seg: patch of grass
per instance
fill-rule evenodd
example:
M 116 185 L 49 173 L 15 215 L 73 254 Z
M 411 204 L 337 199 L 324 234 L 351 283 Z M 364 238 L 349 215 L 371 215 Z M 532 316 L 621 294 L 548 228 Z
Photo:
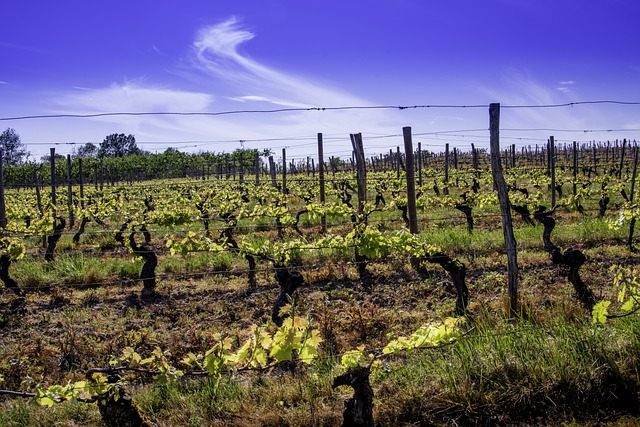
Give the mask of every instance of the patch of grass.
M 636 321 L 627 321 L 602 327 L 570 322 L 560 319 L 556 324 L 543 327 L 524 324 L 513 326 L 508 323 L 497 325 L 492 321 L 486 328 L 479 324 L 476 332 L 444 350 L 412 355 L 402 363 L 392 367 L 377 379 L 377 396 L 384 404 L 377 412 L 379 424 L 411 423 L 446 424 L 454 421 L 459 425 L 530 423 L 534 424 L 578 420 L 588 420 L 595 416 L 603 420 L 621 413 L 637 416 L 640 399 L 639 377 L 635 368 L 639 360 L 636 334 L 640 333 L 640 324 Z

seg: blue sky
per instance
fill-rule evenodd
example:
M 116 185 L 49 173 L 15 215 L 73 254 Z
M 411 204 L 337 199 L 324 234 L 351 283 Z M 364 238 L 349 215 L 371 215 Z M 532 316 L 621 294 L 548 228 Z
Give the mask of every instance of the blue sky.
M 544 0 L 431 1 L 419 0 L 377 1 L 193 0 L 170 6 L 148 0 L 97 2 L 24 1 L 3 5 L 3 24 L 0 28 L 0 118 L 34 115 L 122 112 L 209 112 L 345 106 L 484 105 L 497 101 L 504 105 L 533 105 L 600 100 L 640 101 L 640 51 L 637 27 L 640 5 L 636 0 L 582 1 Z M 53 146 L 63 155 L 71 152 L 75 144 L 100 143 L 110 133 L 133 133 L 142 149 L 160 152 L 171 146 L 187 151 L 232 151 L 239 148 L 272 148 L 278 155 L 285 146 L 288 159 L 314 155 L 316 133 L 324 133 L 326 155 L 350 155 L 349 133 L 362 132 L 366 154 L 372 155 L 401 145 L 402 126 L 412 126 L 414 142 L 438 152 L 447 142 L 466 151 L 472 142 L 478 146 L 488 146 L 488 108 L 477 108 L 428 108 L 397 110 L 300 111 L 274 114 L 242 114 L 222 116 L 153 116 L 11 120 L 0 121 L 1 129 L 14 128 L 37 160 Z M 640 110 L 640 106 L 580 105 L 566 108 L 542 109 L 502 109 L 502 144 L 541 145 L 550 134 L 560 141 L 640 138 Z M 583 130 L 615 129 L 611 132 L 583 132 Z M 554 129 L 542 131 L 507 129 Z

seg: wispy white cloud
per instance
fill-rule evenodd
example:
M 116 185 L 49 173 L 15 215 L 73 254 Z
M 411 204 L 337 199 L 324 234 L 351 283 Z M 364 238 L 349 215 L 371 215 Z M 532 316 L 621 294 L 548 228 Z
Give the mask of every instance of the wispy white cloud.
M 237 18 L 233 17 L 219 24 L 203 28 L 199 31 L 193 44 L 193 65 L 227 84 L 234 85 L 239 92 L 248 92 L 265 99 L 274 100 L 277 105 L 303 105 L 307 107 L 335 105 L 344 105 L 356 103 L 361 105 L 368 104 L 366 100 L 335 90 L 323 86 L 298 76 L 275 70 L 260 63 L 241 53 L 241 46 L 255 37 L 254 33 L 243 27 Z
M 235 18 L 231 18 L 219 24 L 206 27 L 198 31 L 190 48 L 189 64 L 178 75 L 183 79 L 174 80 L 170 88 L 140 79 L 98 88 L 77 87 L 62 96 L 56 95 L 55 112 L 73 113 L 126 112 L 217 112 L 233 110 L 267 110 L 281 107 L 306 109 L 311 107 L 372 106 L 375 102 L 288 72 L 271 68 L 251 58 L 243 52 L 243 45 L 257 36 Z M 377 152 L 377 147 L 365 139 L 367 135 L 401 134 L 401 127 L 415 123 L 423 124 L 417 131 L 441 130 L 445 126 L 457 126 L 462 118 L 443 116 L 433 119 L 438 113 L 424 110 L 367 110 L 317 111 L 313 110 L 271 114 L 252 113 L 215 116 L 162 116 L 108 117 L 79 121 L 75 140 L 100 142 L 105 135 L 115 132 L 134 133 L 139 141 L 147 141 L 146 149 L 161 149 L 173 141 L 212 141 L 198 145 L 198 150 L 229 151 L 240 147 L 224 141 L 252 140 L 244 145 L 248 148 L 271 148 L 277 151 L 284 146 L 289 148 L 288 157 L 313 154 L 315 150 L 314 143 L 296 141 L 295 137 L 310 138 L 321 132 L 332 137 L 325 137 L 325 154 L 350 156 L 351 146 L 348 133 L 363 132 L 367 154 Z M 180 89 L 181 84 L 188 85 L 189 90 Z
M 572 87 L 574 86 L 575 82 L 572 80 L 568 80 L 564 81 L 559 81 L 556 90 L 563 93 L 571 93 L 572 91 Z
M 156 86 L 145 86 L 143 82 L 129 82 L 122 84 L 114 83 L 108 87 L 95 89 L 76 87 L 76 91 L 68 94 L 62 99 L 63 105 L 71 105 L 80 112 L 112 112 L 116 111 L 137 112 L 197 111 L 204 111 L 210 106 L 214 99 L 212 95 L 204 93 L 190 92 Z
M 114 83 L 107 87 L 96 88 L 82 87 L 73 87 L 73 91 L 62 94 L 56 94 L 52 102 L 52 108 L 54 113 L 82 114 L 125 112 L 204 112 L 209 111 L 216 98 L 208 93 L 186 91 L 148 84 L 143 79 L 121 83 Z M 76 139 L 100 141 L 105 130 L 112 130 L 108 133 L 119 132 L 134 133 L 138 139 L 162 141 L 168 137 L 180 141 L 179 132 L 188 137 L 192 133 L 187 129 L 188 123 L 179 117 L 165 116 L 110 116 L 89 119 L 98 135 L 88 133 L 86 129 L 92 129 L 83 123 L 74 127 L 81 136 Z
M 234 101 L 243 102 L 264 102 L 269 103 L 280 106 L 294 108 L 309 108 L 308 105 L 293 102 L 266 98 L 268 97 L 253 95 L 244 95 L 246 96 L 231 97 L 227 98 Z
M 627 122 L 626 114 L 631 112 L 617 110 L 612 106 L 579 105 L 563 107 L 538 108 L 545 105 L 562 104 L 589 100 L 580 98 L 581 93 L 573 80 L 561 81 L 555 84 L 545 84 L 538 78 L 522 70 L 510 69 L 503 76 L 497 87 L 482 87 L 481 92 L 506 105 L 533 106 L 529 108 L 504 108 L 501 114 L 501 128 L 534 129 L 545 129 L 536 132 L 532 131 L 522 132 L 501 131 L 501 136 L 531 138 L 535 140 L 520 139 L 522 140 L 505 139 L 505 141 L 526 145 L 537 143 L 536 138 L 543 142 L 552 134 L 560 141 L 580 140 L 584 142 L 594 140 L 606 140 L 611 138 L 611 134 L 604 132 L 592 132 L 590 130 L 623 128 L 623 123 Z

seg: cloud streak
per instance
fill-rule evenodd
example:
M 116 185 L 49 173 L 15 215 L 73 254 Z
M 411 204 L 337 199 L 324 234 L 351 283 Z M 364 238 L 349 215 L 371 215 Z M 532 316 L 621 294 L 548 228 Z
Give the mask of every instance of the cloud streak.
M 242 45 L 254 38 L 254 33 L 242 27 L 238 19 L 233 17 L 219 24 L 203 28 L 199 31 L 193 44 L 193 63 L 196 68 L 206 72 L 226 84 L 234 84 L 236 91 L 245 92 L 237 96 L 246 100 L 257 97 L 262 101 L 268 100 L 277 105 L 285 105 L 311 107 L 353 104 L 369 104 L 365 100 L 328 88 L 294 75 L 284 73 L 263 65 L 240 52 Z
M 254 33 L 245 28 L 237 18 L 231 18 L 219 24 L 205 27 L 196 32 L 189 50 L 189 68 L 181 70 L 182 81 L 175 81 L 170 88 L 141 79 L 112 84 L 101 88 L 75 88 L 72 92 L 57 96 L 53 103 L 56 113 L 143 112 L 207 112 L 237 110 L 266 110 L 284 107 L 302 108 L 348 106 L 373 106 L 372 102 L 346 92 L 331 88 L 293 74 L 267 67 L 244 53 L 245 44 L 256 38 Z M 368 155 L 378 151 L 375 143 L 367 141 L 367 135 L 375 136 L 401 133 L 401 126 L 423 123 L 418 132 L 463 126 L 475 128 L 480 126 L 468 122 L 466 118 L 441 116 L 437 111 L 413 110 L 352 110 L 348 111 L 302 111 L 273 114 L 240 114 L 212 117 L 159 116 L 131 117 L 107 117 L 79 122 L 74 138 L 78 140 L 101 141 L 104 135 L 115 132 L 134 133 L 139 141 L 148 141 L 144 149 L 161 150 L 168 142 L 180 147 L 179 141 L 211 141 L 211 144 L 197 145 L 199 149 L 216 151 L 240 148 L 230 144 L 219 144 L 214 141 L 229 141 L 252 140 L 245 148 L 271 148 L 279 152 L 281 147 L 288 147 L 288 157 L 315 154 L 315 146 L 307 139 L 322 131 L 325 135 L 325 154 L 349 156 L 351 151 L 349 133 L 362 132 L 365 139 L 365 150 Z M 181 84 L 196 87 L 197 91 L 180 89 Z
M 76 92 L 66 95 L 63 99 L 64 105 L 72 105 L 76 108 L 83 111 L 104 112 L 122 111 L 131 112 L 202 111 L 206 111 L 214 101 L 214 97 L 210 94 L 170 89 L 157 86 L 146 86 L 140 82 L 133 81 L 122 84 L 114 83 L 108 87 L 99 89 L 79 88 Z
M 614 112 L 615 106 L 578 105 L 573 107 L 549 108 L 518 108 L 512 109 L 504 108 L 501 114 L 501 137 L 504 136 L 505 144 L 515 140 L 518 145 L 544 143 L 549 136 L 554 135 L 557 141 L 568 142 L 575 140 L 583 142 L 594 140 L 608 140 L 612 135 L 607 131 L 600 132 L 592 130 L 619 128 L 635 128 L 633 123 L 626 125 L 621 124 L 622 115 L 618 118 Z M 485 87 L 481 88 L 482 93 L 500 101 L 502 105 L 530 105 L 535 106 L 567 103 L 580 101 L 580 93 L 575 86 L 575 80 L 560 81 L 553 85 L 547 85 L 528 73 L 521 70 L 511 69 L 502 76 L 501 89 Z M 509 131 L 504 129 L 529 129 L 529 131 Z

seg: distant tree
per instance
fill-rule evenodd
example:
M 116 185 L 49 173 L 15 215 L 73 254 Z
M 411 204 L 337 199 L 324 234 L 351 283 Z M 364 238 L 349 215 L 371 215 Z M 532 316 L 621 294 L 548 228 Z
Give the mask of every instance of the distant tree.
M 76 153 L 76 157 L 80 157 L 87 158 L 96 157 L 98 154 L 99 150 L 98 146 L 92 143 L 87 143 L 83 145 L 82 145 L 77 149 Z
M 165 154 L 177 154 L 182 153 L 179 150 L 173 147 L 169 147 L 162 153 Z
M 30 155 L 21 141 L 18 133 L 12 128 L 7 128 L 0 136 L 0 148 L 2 149 L 4 162 L 5 165 L 17 165 L 23 163 L 24 159 Z
M 122 134 L 114 134 L 108 135 L 100 145 L 98 152 L 98 157 L 120 157 L 137 154 L 142 154 L 142 150 L 137 147 L 134 135 L 121 133 Z
M 40 161 L 41 159 L 41 163 L 50 163 L 51 158 L 50 154 L 46 154 L 46 155 L 41 156 Z M 66 156 L 56 153 L 54 156 L 56 162 L 59 161 L 64 161 L 66 160 Z

